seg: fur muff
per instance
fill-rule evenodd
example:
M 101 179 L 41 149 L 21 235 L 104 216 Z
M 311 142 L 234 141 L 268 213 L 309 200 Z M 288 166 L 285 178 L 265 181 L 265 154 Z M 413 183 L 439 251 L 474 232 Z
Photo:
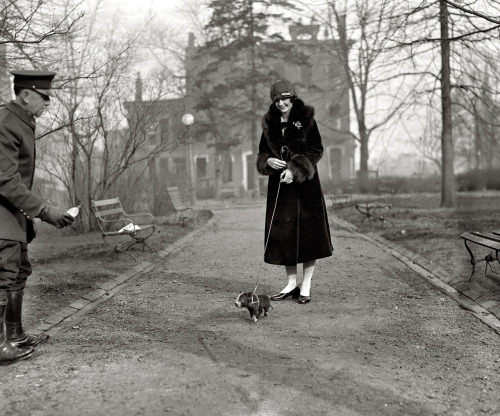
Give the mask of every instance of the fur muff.
M 287 166 L 292 172 L 296 181 L 300 183 L 305 181 L 307 179 L 311 180 L 315 172 L 314 167 L 307 157 L 299 154 L 300 155 L 294 155 L 291 161 L 287 162 Z

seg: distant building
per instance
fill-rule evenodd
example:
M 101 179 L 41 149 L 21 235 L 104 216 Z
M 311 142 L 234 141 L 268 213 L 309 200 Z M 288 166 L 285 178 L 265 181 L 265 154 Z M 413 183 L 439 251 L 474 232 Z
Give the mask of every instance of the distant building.
M 251 123 L 233 123 L 229 120 L 222 120 L 217 127 L 225 132 L 225 143 L 218 143 L 211 130 L 206 115 L 199 108 L 199 95 L 193 81 L 199 71 L 208 68 L 209 63 L 199 51 L 204 47 L 196 47 L 194 36 L 190 33 L 186 54 L 186 98 L 153 102 L 142 102 L 142 82 L 137 80 L 135 101 L 127 103 L 131 125 L 141 119 L 139 108 L 148 108 L 149 125 L 157 126 L 155 134 L 150 128 L 148 133 L 160 140 L 165 135 L 163 139 L 172 141 L 172 149 L 159 155 L 152 165 L 152 174 L 169 182 L 189 188 L 189 178 L 191 173 L 199 196 L 209 196 L 215 185 L 216 178 L 222 181 L 223 192 L 237 196 L 250 195 L 255 188 L 256 171 L 252 146 L 252 134 Z M 262 81 L 258 87 L 258 93 L 266 104 L 262 106 L 257 124 L 257 144 L 261 134 L 260 117 L 267 111 L 270 104 L 269 88 L 276 79 L 283 78 L 289 79 L 295 85 L 300 98 L 315 108 L 315 117 L 321 133 L 325 150 L 324 155 L 318 166 L 322 181 L 328 180 L 338 184 L 355 176 L 354 160 L 355 142 L 349 132 L 349 96 L 341 63 L 334 51 L 335 41 L 331 39 L 318 40 L 319 26 L 298 24 L 290 27 L 291 40 L 290 47 L 297 48 L 307 58 L 299 63 L 285 62 L 277 58 L 265 63 L 266 67 L 271 67 L 279 77 Z M 204 80 L 204 87 L 209 90 L 217 87 L 217 83 L 224 84 L 224 78 L 219 71 L 229 73 L 235 69 L 229 64 Z M 192 127 L 183 126 L 181 122 L 183 113 L 193 113 L 195 121 Z M 245 56 L 239 56 L 233 62 L 245 61 Z M 261 189 L 267 178 L 259 178 Z M 156 118 L 153 123 L 150 114 L 156 114 Z M 186 146 L 190 138 L 192 146 Z M 239 99 L 249 99 L 244 95 Z
M 143 142 L 142 149 L 155 156 L 150 158 L 148 169 L 152 185 L 156 188 L 175 185 L 187 189 L 189 185 L 189 157 L 187 144 L 190 138 L 191 130 L 182 124 L 182 118 L 186 111 L 186 98 L 166 99 L 151 101 L 143 100 L 142 91 L 142 81 L 139 73 L 137 75 L 134 101 L 123 103 L 128 113 L 128 127 L 127 134 L 136 137 L 135 143 Z

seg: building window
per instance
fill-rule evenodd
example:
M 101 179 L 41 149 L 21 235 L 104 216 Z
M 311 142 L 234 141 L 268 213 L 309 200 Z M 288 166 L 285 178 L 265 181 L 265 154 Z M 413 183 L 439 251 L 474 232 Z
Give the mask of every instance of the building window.
M 156 146 L 158 144 L 159 132 L 159 123 L 153 123 L 147 131 L 147 143 L 152 146 Z
M 173 163 L 174 164 L 173 169 L 173 173 L 176 174 L 181 175 L 185 175 L 187 171 L 186 163 L 186 159 L 184 158 L 174 158 Z
M 333 125 L 333 128 L 338 130 L 341 128 L 340 109 L 340 105 L 338 104 L 330 104 L 329 109 L 329 117 Z
M 225 157 L 224 170 L 222 173 L 222 179 L 223 183 L 229 183 L 233 181 L 233 163 L 234 157 L 228 154 Z
M 196 157 L 196 178 L 201 179 L 201 178 L 205 178 L 207 177 L 207 173 L 208 159 L 207 157 Z
M 159 123 L 159 130 L 160 136 L 162 143 L 167 143 L 169 142 L 170 128 L 170 120 L 168 119 L 161 119 Z
M 159 159 L 160 171 L 160 175 L 164 177 L 167 177 L 169 173 L 169 162 L 167 158 L 161 158 Z

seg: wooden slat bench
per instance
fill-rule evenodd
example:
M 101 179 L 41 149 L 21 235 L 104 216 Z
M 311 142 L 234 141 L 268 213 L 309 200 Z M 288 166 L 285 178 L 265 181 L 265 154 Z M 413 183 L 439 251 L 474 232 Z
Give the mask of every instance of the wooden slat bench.
M 363 223 L 367 218 L 370 222 L 375 221 L 381 221 L 383 227 L 386 221 L 394 225 L 394 223 L 386 218 L 381 214 L 379 210 L 388 210 L 392 208 L 392 204 L 377 202 L 361 202 L 356 204 L 356 208 L 364 217 L 362 221 Z
M 349 205 L 353 203 L 353 193 L 355 189 L 356 181 L 353 177 L 342 185 L 340 192 L 326 195 L 331 207 L 343 207 Z
M 103 200 L 91 200 L 91 206 L 100 228 L 102 237 L 104 242 L 113 249 L 107 256 L 113 253 L 123 253 L 128 255 L 137 261 L 135 257 L 127 251 L 136 244 L 142 244 L 143 250 L 146 246 L 154 253 L 153 249 L 146 241 L 154 232 L 156 226 L 153 215 L 149 213 L 141 213 L 129 214 L 125 213 L 119 198 L 114 198 Z M 122 242 L 124 237 L 128 241 Z
M 499 257 L 500 245 L 500 231 L 494 231 L 490 233 L 480 232 L 465 232 L 460 236 L 464 240 L 465 246 L 470 255 L 471 259 L 472 270 L 469 281 L 472 279 L 475 271 L 475 265 L 479 262 L 484 261 L 486 262 L 485 269 L 485 276 L 487 272 L 488 266 L 491 268 L 490 262 L 496 261 L 500 263 Z M 468 244 L 470 242 L 494 251 L 494 257 L 490 251 L 484 258 L 477 260 Z
M 185 223 L 183 222 L 189 219 L 194 220 L 194 210 L 183 202 L 181 196 L 178 186 L 172 187 L 167 187 L 167 191 L 175 211 L 176 215 L 176 222 L 180 222 Z
M 392 179 L 386 179 L 382 178 L 379 180 L 378 193 L 381 194 L 390 194 L 391 196 L 395 193 L 396 187 L 396 180 Z
M 331 195 L 327 196 L 329 202 L 332 207 L 342 207 L 350 204 L 351 202 L 351 195 L 349 194 L 335 194 Z

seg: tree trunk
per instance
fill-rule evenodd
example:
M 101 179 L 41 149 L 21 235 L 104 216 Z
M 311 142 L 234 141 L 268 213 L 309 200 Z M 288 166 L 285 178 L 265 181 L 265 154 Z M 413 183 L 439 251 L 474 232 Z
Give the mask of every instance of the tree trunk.
M 441 190 L 441 207 L 454 207 L 456 200 L 454 172 L 454 156 L 452 128 L 451 88 L 450 77 L 450 43 L 448 31 L 448 8 L 446 3 L 441 0 L 440 5 L 441 48 L 442 65 L 441 76 L 442 129 L 442 167 Z
M 251 38 L 251 58 L 252 72 L 251 95 L 252 114 L 251 119 L 251 129 L 252 153 L 251 159 L 254 168 L 250 171 L 253 172 L 253 195 L 255 199 L 260 199 L 259 180 L 259 175 L 256 167 L 256 163 L 258 151 L 257 122 L 255 118 L 257 107 L 257 86 L 256 88 L 258 77 L 256 67 L 256 54 L 255 50 L 254 27 L 253 1 L 249 0 L 249 5 L 251 28 L 250 34 Z
M 359 128 L 360 142 L 360 161 L 359 178 L 358 176 L 360 191 L 363 192 L 367 192 L 369 189 L 369 174 L 368 163 L 369 157 L 368 142 L 368 138 L 366 132 L 366 126 L 361 126 L 361 124 Z
M 252 155 L 251 159 L 253 168 L 252 171 L 254 176 L 253 185 L 253 197 L 256 199 L 260 199 L 259 175 L 256 167 L 256 163 L 258 151 L 257 130 L 257 124 L 255 118 L 252 118 L 251 123 L 252 145 Z
M 224 172 L 224 151 L 217 147 L 216 146 L 215 167 L 215 180 L 214 185 L 215 193 L 214 198 L 217 200 L 221 200 L 222 198 L 223 172 Z

